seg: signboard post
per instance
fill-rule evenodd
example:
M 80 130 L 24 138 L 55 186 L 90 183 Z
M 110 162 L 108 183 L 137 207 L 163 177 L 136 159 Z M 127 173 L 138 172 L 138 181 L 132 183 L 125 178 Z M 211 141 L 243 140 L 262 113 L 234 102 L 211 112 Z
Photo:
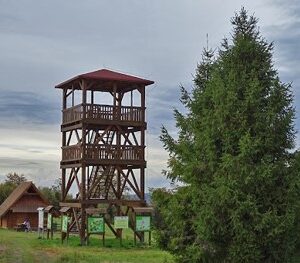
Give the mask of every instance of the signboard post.
M 105 244 L 105 226 L 104 217 L 98 216 L 89 216 L 87 221 L 88 231 L 88 237 L 89 237 L 90 233 L 91 234 L 102 234 L 102 242 L 104 246 Z M 89 242 L 89 238 L 88 238 L 88 243 Z
M 61 231 L 62 239 L 62 243 L 63 245 L 63 241 L 66 236 L 67 242 L 68 243 L 69 234 L 68 230 L 69 218 L 67 215 L 62 215 L 61 220 Z
M 152 217 L 148 216 L 144 216 L 138 215 L 136 217 L 136 231 L 144 232 L 149 231 L 150 231 L 150 218 Z
M 68 216 L 63 215 L 62 217 L 61 230 L 62 232 L 67 233 L 68 231 Z
M 101 233 L 105 232 L 104 219 L 103 217 L 88 217 L 88 233 L 92 234 Z
M 42 238 L 44 234 L 44 209 L 43 207 L 39 207 L 38 209 L 37 207 L 38 213 L 38 238 L 41 238 L 41 232 L 42 234 Z
M 135 218 L 135 231 L 138 232 L 148 232 L 149 234 L 149 245 L 151 245 L 151 216 L 147 215 L 136 215 Z M 134 242 L 136 245 L 136 233 L 134 233 Z
M 128 227 L 128 216 L 115 216 L 114 219 L 114 227 L 118 230 L 120 230 L 120 245 L 122 245 L 122 229 L 127 229 Z
M 48 213 L 47 220 L 47 229 L 50 230 L 52 229 L 52 214 Z
M 124 229 L 128 228 L 128 216 L 115 216 L 114 219 L 114 227 L 117 229 Z
M 47 239 L 49 239 L 49 233 L 51 233 L 51 239 L 53 239 L 53 231 L 52 227 L 53 223 L 53 219 L 52 214 L 48 212 L 47 219 Z

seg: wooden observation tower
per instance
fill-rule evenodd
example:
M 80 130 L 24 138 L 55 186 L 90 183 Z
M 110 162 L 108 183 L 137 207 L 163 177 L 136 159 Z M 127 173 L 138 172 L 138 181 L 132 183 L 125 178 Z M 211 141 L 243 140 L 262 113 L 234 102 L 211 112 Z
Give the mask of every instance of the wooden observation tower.
M 145 132 L 146 128 L 145 113 L 145 86 L 155 83 L 152 81 L 104 69 L 80 75 L 55 86 L 62 90 L 62 123 L 61 127 L 62 137 L 62 158 L 60 163 L 62 174 L 62 199 L 60 205 L 70 212 L 71 221 L 70 226 L 77 227 L 83 245 L 87 237 L 86 224 L 86 214 L 88 209 L 99 207 L 113 208 L 117 215 L 124 215 L 122 208 L 127 206 L 127 212 L 132 207 L 141 207 L 146 206 L 145 197 L 145 170 L 146 166 L 145 155 Z M 69 193 L 78 193 L 72 199 L 68 199 Z M 117 236 L 119 231 L 114 230 L 110 223 L 106 222 Z

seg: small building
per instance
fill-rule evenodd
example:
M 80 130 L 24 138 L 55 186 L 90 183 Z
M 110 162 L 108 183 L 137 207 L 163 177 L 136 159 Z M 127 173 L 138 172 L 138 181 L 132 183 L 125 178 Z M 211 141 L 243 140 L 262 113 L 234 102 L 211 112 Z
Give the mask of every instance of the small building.
M 28 218 L 30 222 L 32 228 L 38 228 L 38 214 L 37 207 L 48 207 L 49 203 L 42 195 L 35 185 L 30 181 L 27 182 L 22 182 L 8 197 L 2 204 L 0 207 L 0 227 L 7 228 L 13 228 L 22 223 L 23 223 L 26 218 Z

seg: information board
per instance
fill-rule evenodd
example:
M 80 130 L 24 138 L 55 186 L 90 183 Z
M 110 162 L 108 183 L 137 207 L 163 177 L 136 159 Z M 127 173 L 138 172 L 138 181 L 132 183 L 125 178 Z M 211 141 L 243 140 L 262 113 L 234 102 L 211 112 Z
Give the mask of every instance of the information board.
M 128 228 L 128 216 L 115 216 L 114 219 L 114 227 L 117 229 L 124 229 Z
M 62 216 L 62 220 L 61 231 L 67 233 L 68 227 L 68 216 Z
M 105 227 L 104 218 L 102 217 L 88 217 L 88 233 L 104 233 L 105 231 Z
M 136 216 L 136 231 L 150 231 L 150 216 Z
M 52 226 L 52 214 L 48 213 L 47 220 L 47 229 L 51 230 Z
M 43 229 L 44 227 L 44 208 L 40 207 L 36 210 L 38 210 L 38 228 Z

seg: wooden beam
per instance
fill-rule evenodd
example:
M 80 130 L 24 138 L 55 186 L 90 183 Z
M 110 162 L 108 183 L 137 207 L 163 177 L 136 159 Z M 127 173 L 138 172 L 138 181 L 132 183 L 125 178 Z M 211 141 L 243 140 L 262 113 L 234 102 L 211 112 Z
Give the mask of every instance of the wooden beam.
M 68 126 L 62 125 L 61 126 L 61 132 L 65 132 L 73 130 L 80 129 L 82 128 L 82 123 L 78 123 L 80 124 L 73 124 Z
M 109 221 L 104 217 L 104 220 L 107 225 L 113 233 L 115 236 L 116 237 L 118 237 L 118 234 L 115 230 L 111 225 Z
M 80 232 L 80 227 L 81 227 L 79 222 L 76 209 L 73 208 L 75 207 L 72 208 L 74 217 L 78 231 Z
M 143 205 L 141 206 L 146 205 L 145 201 L 143 200 L 126 200 L 120 199 L 122 200 L 112 199 L 91 199 L 81 202 L 87 205 L 105 204 L 110 204 L 123 205 L 134 206 Z
M 62 207 L 68 207 L 77 208 L 81 208 L 82 204 L 81 206 L 81 203 L 75 202 L 77 203 L 73 202 L 61 202 L 58 204 Z
M 60 168 L 62 169 L 73 168 L 77 168 L 82 166 L 82 163 L 72 163 L 66 164 L 68 163 L 63 163 L 61 162 Z

